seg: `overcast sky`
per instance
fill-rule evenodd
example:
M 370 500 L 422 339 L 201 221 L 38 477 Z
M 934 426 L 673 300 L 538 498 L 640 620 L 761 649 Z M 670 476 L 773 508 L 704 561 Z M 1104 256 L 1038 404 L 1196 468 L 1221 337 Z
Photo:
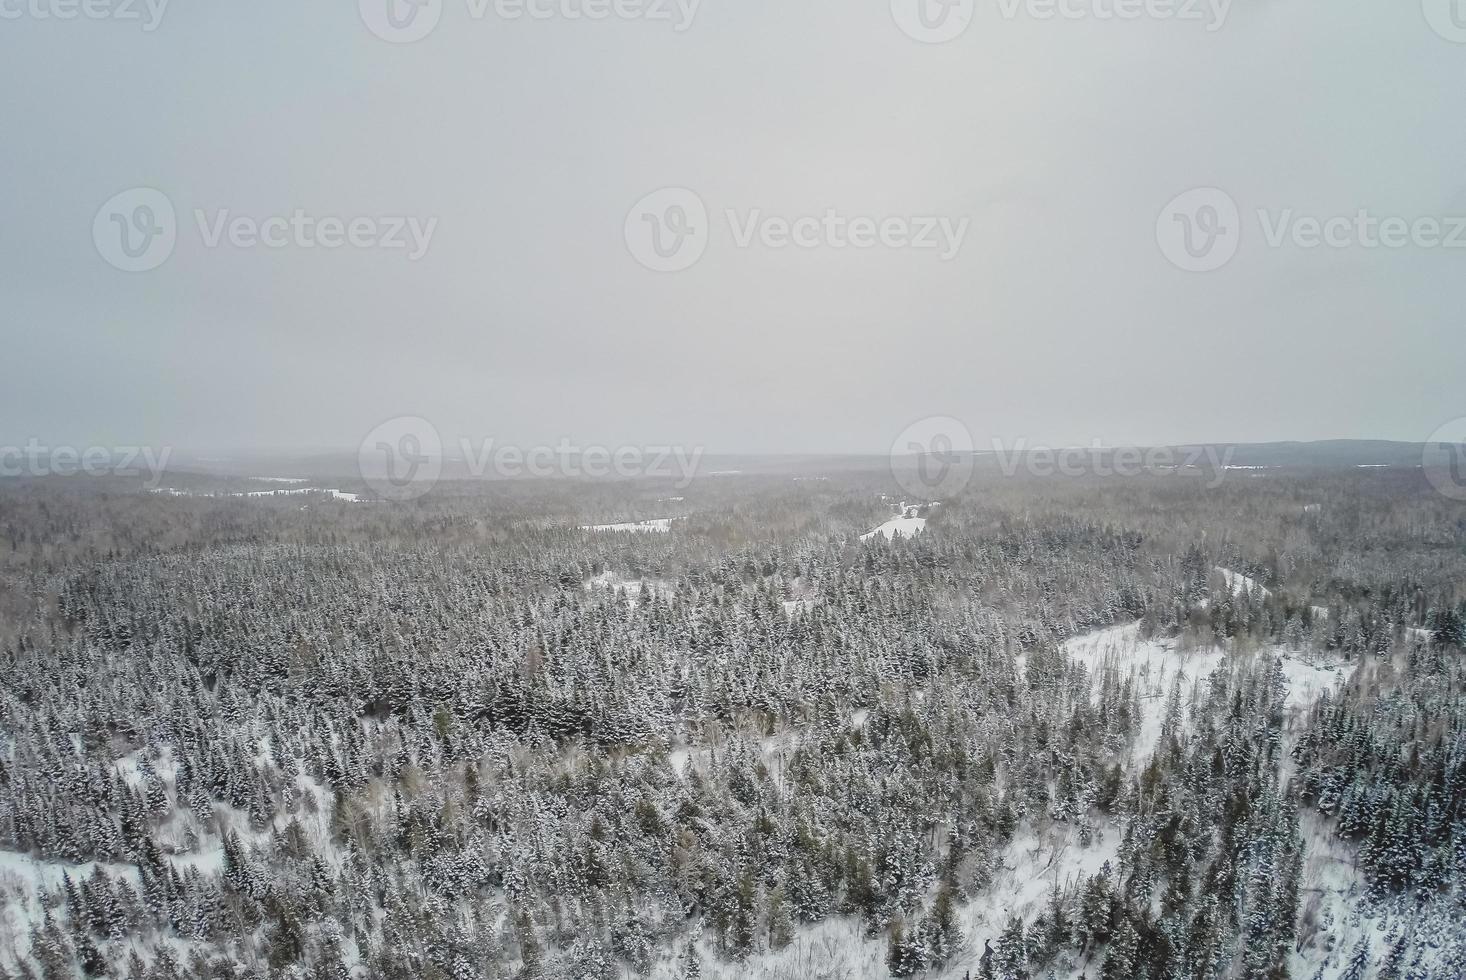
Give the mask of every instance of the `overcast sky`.
M 1465 47 L 1435 1 L 1240 0 L 1217 19 L 1098 19 L 1113 0 L 1069 0 L 1077 18 L 1042 19 L 1020 0 L 980 0 L 967 30 L 939 45 L 885 0 L 703 0 L 692 14 L 570 20 L 588 0 L 556 0 L 548 20 L 474 14 L 470 0 L 430 0 L 431 33 L 410 44 L 379 14 L 350 2 L 171 3 L 151 32 L 145 0 L 131 7 L 142 19 L 56 20 L 68 0 L 0 0 L 0 237 L 1 443 L 256 447 L 351 446 L 386 417 L 421 414 L 444 433 L 518 443 L 697 443 L 712 451 L 883 452 L 909 422 L 938 414 L 963 419 L 980 448 L 994 438 L 1065 444 L 1379 437 L 1418 441 L 1466 409 L 1466 225 L 1454 249 L 1413 223 L 1405 247 L 1367 247 L 1354 216 L 1440 220 L 1443 239 L 1466 209 Z M 121 191 L 156 189 L 176 211 L 176 241 L 150 272 L 117 269 L 119 236 L 161 227 Z M 276 223 L 270 248 L 224 222 L 294 214 L 357 220 L 358 244 L 325 249 Z M 666 187 L 690 189 L 708 214 L 635 211 L 645 195 Z M 1194 187 L 1224 190 L 1239 217 L 1203 208 L 1172 216 L 1167 204 Z M 779 221 L 829 213 L 839 221 L 801 227 L 807 247 L 779 243 Z M 663 243 L 687 245 L 662 272 L 643 239 L 660 215 Z M 1211 271 L 1187 271 L 1172 261 L 1189 219 L 1197 264 L 1232 258 Z M 1308 221 L 1338 216 L 1334 247 L 1307 248 Z M 885 241 L 842 247 L 858 219 L 882 226 Z M 938 34 L 962 23 L 927 18 Z

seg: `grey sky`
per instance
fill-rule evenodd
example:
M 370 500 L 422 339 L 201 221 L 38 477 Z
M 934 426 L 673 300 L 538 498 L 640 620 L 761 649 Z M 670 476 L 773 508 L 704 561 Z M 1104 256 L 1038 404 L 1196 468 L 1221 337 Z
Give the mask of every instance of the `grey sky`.
M 888 2 L 703 0 L 686 31 L 668 21 L 471 18 L 468 0 L 443 0 L 442 22 L 421 42 L 392 45 L 369 32 L 353 2 L 171 3 L 154 32 L 130 21 L 37 19 L 59 0 L 0 0 L 0 84 L 0 200 L 5 382 L 0 388 L 0 443 L 349 446 L 390 415 L 426 415 L 445 433 L 519 443 L 697 443 L 716 451 L 883 451 L 906 424 L 932 414 L 963 418 L 981 447 L 993 437 L 1065 444 L 1374 437 L 1419 441 L 1466 408 L 1466 248 L 1270 247 L 1256 209 L 1295 218 L 1466 216 L 1465 48 L 1432 31 L 1419 1 L 1237 0 L 1218 31 L 1184 20 L 1037 19 L 1013 0 L 979 2 L 972 27 L 944 45 L 920 44 L 897 28 Z M 915 248 L 738 247 L 724 209 L 741 215 L 943 216 L 971 221 L 955 258 Z M 263 219 L 273 215 L 438 219 L 427 253 L 415 262 L 394 248 L 207 247 L 194 210 Z M 655 273 L 638 264 L 623 235 L 629 209 L 646 194 L 667 186 L 693 189 L 709 209 L 711 235 L 701 259 L 685 271 Z M 138 185 L 164 191 L 178 211 L 177 247 L 153 272 L 118 272 L 93 246 L 93 217 L 109 197 Z M 1157 218 L 1170 200 L 1197 186 L 1224 189 L 1241 208 L 1241 248 L 1223 268 L 1203 273 L 1178 270 L 1157 245 Z

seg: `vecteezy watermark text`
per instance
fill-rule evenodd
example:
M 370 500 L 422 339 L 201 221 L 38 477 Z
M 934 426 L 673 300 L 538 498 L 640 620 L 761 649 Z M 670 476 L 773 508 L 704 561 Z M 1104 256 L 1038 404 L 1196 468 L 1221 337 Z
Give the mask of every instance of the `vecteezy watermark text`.
M 460 440 L 460 449 L 469 474 L 479 477 L 491 474 L 505 478 L 525 477 L 548 478 L 557 476 L 595 479 L 652 477 L 677 479 L 676 489 L 685 489 L 694 477 L 704 452 L 702 447 L 688 448 L 668 445 L 607 447 L 599 445 L 581 446 L 563 438 L 557 444 L 526 447 L 511 445 L 496 445 L 493 439 L 480 440 L 476 445 L 467 439 Z
M 1003 20 L 1014 21 L 1021 18 L 1040 22 L 1091 20 L 1100 22 L 1152 20 L 1202 24 L 1207 32 L 1220 31 L 1228 17 L 1234 0 L 997 0 L 997 13 Z M 940 44 L 953 40 L 967 31 L 974 19 L 976 0 L 890 0 L 891 14 L 897 26 L 912 39 L 929 44 Z
M 1020 437 L 1010 446 L 1000 439 L 993 439 L 992 447 L 1000 472 L 1007 477 L 1015 476 L 1021 470 L 1036 477 L 1065 476 L 1134 477 L 1151 474 L 1172 474 L 1187 471 L 1210 470 L 1212 475 L 1207 490 L 1220 486 L 1235 454 L 1236 447 L 1211 445 L 1183 447 L 1105 447 L 1097 440 L 1088 447 L 1076 446 L 1056 448 L 1040 444 L 1030 445 Z
M 417 261 L 427 253 L 438 222 L 436 216 L 425 219 L 410 215 L 361 216 L 346 218 L 335 216 L 314 216 L 297 207 L 288 215 L 260 217 L 232 214 L 228 208 L 214 211 L 194 210 L 194 218 L 205 248 L 218 248 L 222 243 L 242 250 L 262 246 L 268 248 L 334 249 L 346 246 L 357 249 L 406 250 L 408 261 Z
M 1271 249 L 1295 248 L 1306 251 L 1320 249 L 1399 250 L 1409 248 L 1424 250 L 1466 249 L 1466 215 L 1429 215 L 1409 217 L 1378 214 L 1366 208 L 1323 216 L 1305 213 L 1290 207 L 1264 208 L 1254 210 L 1260 241 Z M 1242 210 L 1230 195 L 1217 188 L 1197 188 L 1177 196 L 1163 209 L 1155 224 L 1156 239 L 1164 256 L 1180 269 L 1196 272 L 1215 271 L 1230 262 L 1237 254 L 1247 233 Z
M 32 436 L 24 445 L 0 445 L 0 477 L 91 476 L 117 475 L 126 476 L 143 476 L 148 486 L 156 486 L 162 477 L 172 452 L 172 447 L 153 448 L 149 446 L 79 447 L 67 445 L 48 446 Z
M 669 24 L 674 32 L 681 33 L 691 26 L 702 0 L 463 0 L 467 16 L 474 21 L 493 19 L 509 22 L 524 21 L 561 21 L 568 22 L 617 20 Z M 412 43 L 424 39 L 436 29 L 444 12 L 445 0 L 358 0 L 359 13 L 364 24 L 378 38 L 396 44 Z
M 778 215 L 756 207 L 747 209 L 726 208 L 721 214 L 734 248 L 747 249 L 756 246 L 772 250 L 797 249 L 861 250 L 880 249 L 936 252 L 939 261 L 951 261 L 960 251 L 970 227 L 970 218 L 930 214 L 872 216 L 848 213 L 830 207 L 817 214 Z M 669 272 L 686 270 L 700 259 L 711 242 L 714 224 L 701 197 L 685 187 L 662 188 L 642 198 L 628 211 L 623 230 L 628 251 L 641 264 L 652 271 Z
M 1001 16 L 1007 20 L 1014 20 L 1022 16 L 1038 21 L 1061 20 L 1129 21 L 1152 20 L 1202 23 L 1208 32 L 1215 32 L 1224 26 L 1234 0 L 996 0 Z
M 227 208 L 193 210 L 192 216 L 200 244 L 205 248 L 333 250 L 342 248 L 404 252 L 408 261 L 418 261 L 428 253 L 439 220 L 435 217 L 421 218 L 414 215 L 318 215 L 298 207 L 286 213 L 261 216 L 238 214 Z M 111 265 L 126 272 L 150 271 L 162 265 L 174 253 L 179 237 L 179 221 L 171 198 L 155 188 L 137 187 L 116 194 L 97 210 L 91 231 L 97 252 Z
M 154 32 L 160 24 L 171 0 L 0 0 L 0 20 L 19 20 L 23 19 L 68 21 L 82 19 L 97 21 L 106 20 L 138 23 L 144 32 Z
M 464 437 L 457 441 L 457 454 L 450 457 L 437 427 L 421 416 L 405 416 L 391 419 L 374 428 L 360 443 L 358 461 L 361 477 L 379 496 L 391 500 L 410 500 L 424 495 L 437 485 L 449 460 L 467 478 L 578 478 L 597 479 L 668 478 L 676 480 L 677 489 L 685 489 L 694 479 L 704 454 L 704 448 L 669 445 L 624 446 L 579 445 L 564 437 L 554 445 L 523 446 L 498 443 L 493 437 L 477 440 Z

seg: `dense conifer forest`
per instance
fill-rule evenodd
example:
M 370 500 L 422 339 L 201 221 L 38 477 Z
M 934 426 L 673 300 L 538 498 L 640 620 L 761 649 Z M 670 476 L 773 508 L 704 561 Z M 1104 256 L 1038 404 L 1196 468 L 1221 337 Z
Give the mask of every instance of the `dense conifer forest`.
M 1122 478 L 980 478 L 953 500 L 905 503 L 886 474 L 704 476 L 684 491 L 647 481 L 449 483 L 413 502 L 146 493 L 119 480 L 13 481 L 0 489 L 0 978 L 589 978 L 856 980 L 871 978 L 1421 978 L 1466 976 L 1466 511 L 1409 468 L 1234 472 L 1216 488 L 1180 474 Z M 911 506 L 927 521 L 920 534 L 861 536 Z M 586 531 L 583 526 L 671 518 L 665 533 Z

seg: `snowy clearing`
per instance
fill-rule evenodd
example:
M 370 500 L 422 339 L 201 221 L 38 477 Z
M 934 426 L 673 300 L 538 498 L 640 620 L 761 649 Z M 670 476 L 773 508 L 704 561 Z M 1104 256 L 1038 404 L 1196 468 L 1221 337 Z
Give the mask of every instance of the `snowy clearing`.
M 1265 599 L 1273 594 L 1257 580 L 1245 575 L 1216 565 L 1215 571 L 1222 575 L 1227 586 L 1233 595 L 1249 594 L 1255 589 L 1259 590 Z
M 664 518 L 635 522 L 599 525 L 588 525 L 580 526 L 579 530 L 595 532 L 665 533 L 670 531 L 671 524 L 674 518 Z
M 914 537 L 925 529 L 927 519 L 918 515 L 922 505 L 912 505 L 904 501 L 897 506 L 898 514 L 872 530 L 859 536 L 862 543 L 880 535 L 890 542 L 897 536 Z M 931 502 L 927 507 L 939 506 L 938 502 Z
M 333 488 L 295 487 L 286 489 L 213 493 L 201 493 L 173 488 L 152 488 L 148 492 L 154 494 L 181 497 L 227 498 L 255 498 L 322 494 L 337 500 L 348 502 L 362 502 L 362 495 Z M 288 481 L 282 478 L 276 479 L 271 478 L 275 482 L 305 482 L 303 481 Z
M 1114 669 L 1121 677 L 1132 676 L 1136 680 L 1143 716 L 1135 745 L 1138 758 L 1152 752 L 1159 741 L 1165 714 L 1165 698 L 1178 678 L 1184 692 L 1234 656 L 1216 647 L 1186 651 L 1176 649 L 1175 640 L 1142 638 L 1139 622 L 1110 628 L 1071 639 L 1063 644 L 1065 654 L 1088 669 L 1096 686 L 1105 671 Z M 1345 680 L 1348 666 L 1335 660 L 1306 661 L 1285 648 L 1271 648 L 1267 651 L 1280 660 L 1288 686 L 1286 705 L 1289 709 L 1308 706 L 1327 690 L 1333 689 Z

